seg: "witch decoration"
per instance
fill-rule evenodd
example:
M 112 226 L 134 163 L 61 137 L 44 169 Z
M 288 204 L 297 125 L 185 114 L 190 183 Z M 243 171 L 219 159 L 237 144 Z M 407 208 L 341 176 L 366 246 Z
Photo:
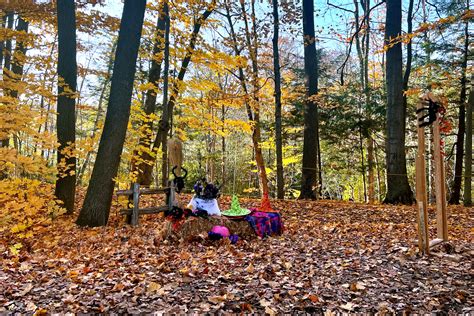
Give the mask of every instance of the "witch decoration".
M 206 211 L 208 215 L 215 215 L 220 216 L 221 214 L 217 201 L 217 199 L 220 195 L 220 187 L 217 182 L 216 185 L 207 182 L 205 178 L 198 180 L 194 186 L 194 190 L 195 194 L 190 202 L 190 206 L 193 212 L 199 212 Z

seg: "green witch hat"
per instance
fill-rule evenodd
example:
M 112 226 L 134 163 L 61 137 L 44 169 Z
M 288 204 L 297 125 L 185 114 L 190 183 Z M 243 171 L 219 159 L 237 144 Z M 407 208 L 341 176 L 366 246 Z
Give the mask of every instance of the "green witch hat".
M 239 203 L 238 198 L 235 194 L 234 196 L 233 194 L 231 204 L 231 208 L 227 210 L 222 212 L 222 215 L 227 216 L 243 216 L 247 215 L 251 213 L 251 211 L 247 209 L 241 207 Z

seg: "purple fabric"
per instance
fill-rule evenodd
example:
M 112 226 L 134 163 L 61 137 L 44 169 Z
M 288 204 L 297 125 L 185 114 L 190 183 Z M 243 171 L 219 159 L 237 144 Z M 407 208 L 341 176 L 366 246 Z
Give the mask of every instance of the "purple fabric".
M 279 213 L 274 213 L 254 211 L 245 217 L 245 219 L 251 226 L 259 237 L 263 238 L 267 236 L 276 235 L 281 235 L 283 231 L 283 224 L 281 220 L 281 217 Z
M 234 235 L 230 235 L 229 238 L 231 242 L 231 244 L 233 244 L 237 243 L 238 240 L 238 238 L 239 240 L 238 235 L 232 234 Z
M 212 240 L 219 240 L 223 238 L 222 235 L 221 235 L 217 233 L 215 233 L 211 231 L 209 231 L 208 234 L 209 239 Z

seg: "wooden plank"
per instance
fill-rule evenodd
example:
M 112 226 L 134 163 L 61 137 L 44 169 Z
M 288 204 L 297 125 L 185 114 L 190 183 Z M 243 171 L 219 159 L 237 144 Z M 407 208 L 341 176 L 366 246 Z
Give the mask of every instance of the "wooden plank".
M 162 193 L 164 192 L 169 188 L 142 188 L 144 189 L 140 189 L 140 195 L 145 195 Z M 133 190 L 119 190 L 115 192 L 117 196 L 124 195 L 133 195 Z
M 168 210 L 168 206 L 161 206 L 159 207 L 154 207 L 144 208 L 138 209 L 138 213 L 139 215 L 148 214 L 154 214 L 166 211 Z M 121 209 L 120 212 L 121 215 L 131 215 L 133 210 L 132 208 L 127 208 L 129 209 Z
M 140 190 L 140 186 L 138 183 L 134 183 L 133 188 L 133 205 L 131 221 L 131 225 L 134 226 L 138 225 L 139 211 L 139 206 Z
M 417 216 L 418 230 L 418 244 L 420 252 L 423 253 L 429 254 L 429 233 L 428 224 L 427 203 L 426 180 L 426 171 L 425 148 L 425 132 L 424 127 L 418 127 L 417 131 L 418 135 L 418 147 L 416 159 L 416 196 L 418 212 Z M 420 101 L 417 106 L 418 110 L 424 106 L 423 105 Z M 418 120 L 423 114 L 421 111 L 417 116 Z
M 429 244 L 430 249 L 431 248 L 436 246 L 442 243 L 445 240 L 438 238 L 431 240 Z
M 169 193 L 167 197 L 168 198 L 167 202 L 168 208 L 169 209 L 171 210 L 175 205 L 175 193 L 176 195 L 175 187 L 173 181 L 169 181 L 169 186 L 170 188 Z
M 440 125 L 439 121 L 440 117 L 437 113 L 437 120 L 433 124 L 433 133 L 434 153 L 435 175 L 436 208 L 437 237 L 444 240 L 448 240 L 447 224 L 446 203 L 447 205 L 446 196 L 446 188 L 444 170 L 444 161 L 441 144 Z

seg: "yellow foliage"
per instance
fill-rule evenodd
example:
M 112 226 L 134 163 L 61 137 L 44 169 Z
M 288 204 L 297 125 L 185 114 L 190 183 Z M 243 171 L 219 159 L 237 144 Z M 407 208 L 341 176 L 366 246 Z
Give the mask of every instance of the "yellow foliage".
M 49 223 L 57 216 L 62 214 L 66 211 L 59 206 L 54 196 L 54 186 L 51 184 L 44 184 L 37 180 L 21 178 L 13 178 L 0 181 L 0 235 L 13 244 L 10 248 L 11 253 L 16 255 L 21 247 L 21 240 L 27 238 L 33 237 L 36 231 L 34 228 L 41 224 L 45 225 Z

